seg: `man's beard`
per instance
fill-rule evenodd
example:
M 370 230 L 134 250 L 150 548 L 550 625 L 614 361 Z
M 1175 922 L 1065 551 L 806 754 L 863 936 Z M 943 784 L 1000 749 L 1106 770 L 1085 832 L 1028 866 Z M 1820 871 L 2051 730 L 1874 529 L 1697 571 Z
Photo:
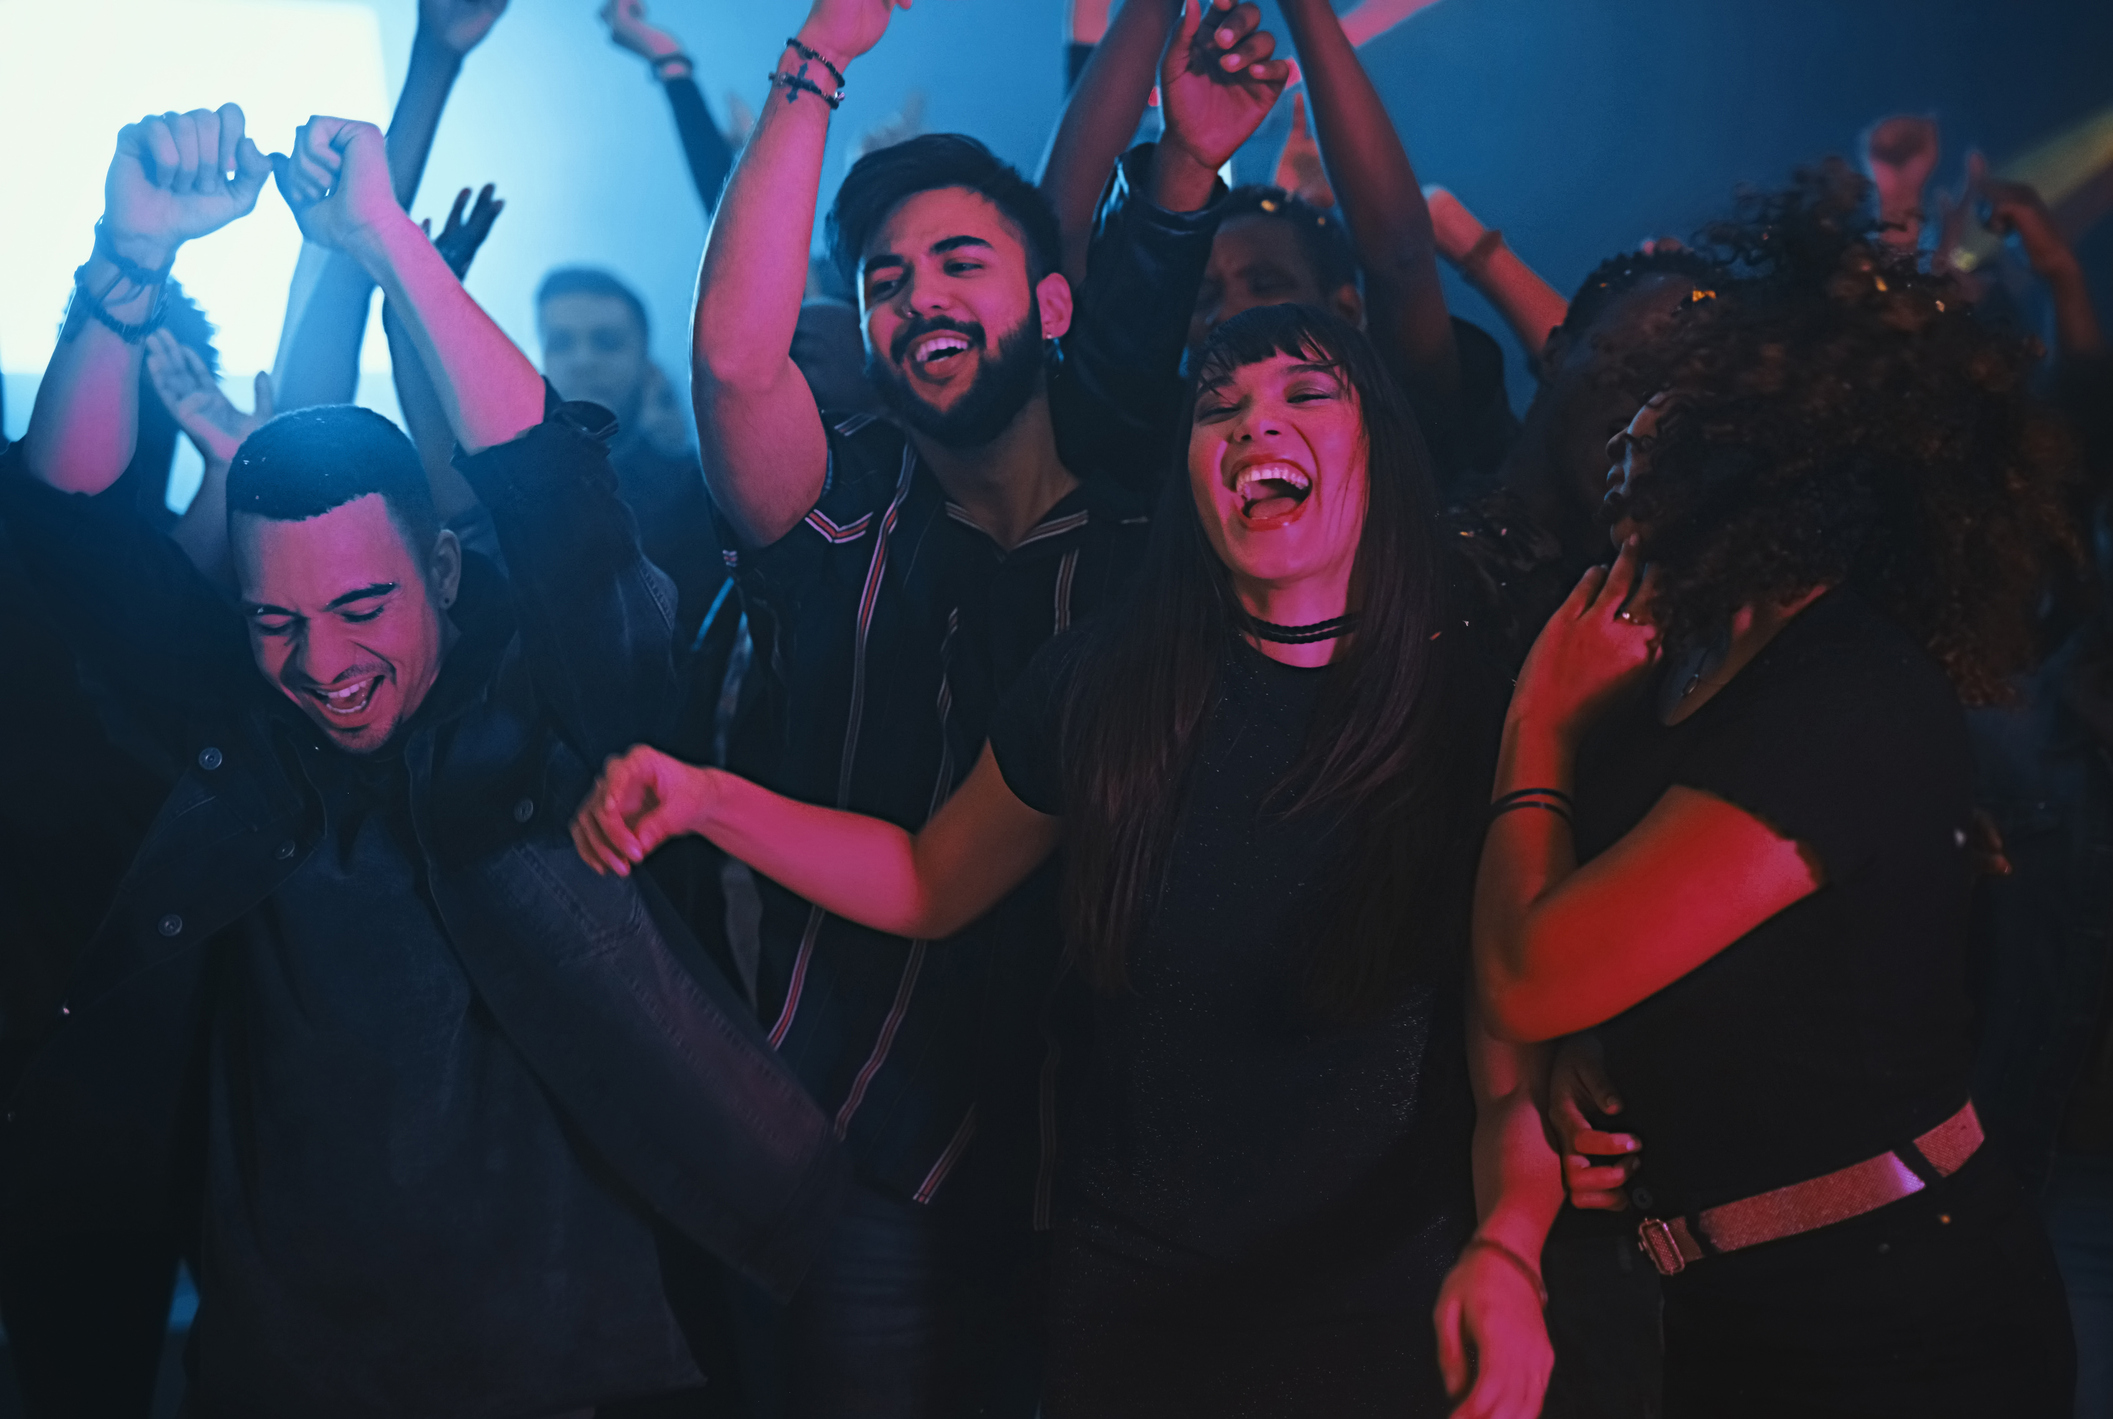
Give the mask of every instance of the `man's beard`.
M 1006 428 L 1033 397 L 1044 366 L 1038 320 L 1032 312 L 1015 330 L 1004 336 L 982 366 L 970 388 L 945 412 L 934 408 L 916 392 L 894 362 L 875 351 L 868 351 L 865 374 L 886 406 L 907 426 L 949 449 L 969 449 L 989 444 Z M 906 327 L 895 339 L 898 360 L 913 340 L 936 329 L 952 329 L 969 336 L 978 349 L 988 349 L 980 325 L 941 319 Z

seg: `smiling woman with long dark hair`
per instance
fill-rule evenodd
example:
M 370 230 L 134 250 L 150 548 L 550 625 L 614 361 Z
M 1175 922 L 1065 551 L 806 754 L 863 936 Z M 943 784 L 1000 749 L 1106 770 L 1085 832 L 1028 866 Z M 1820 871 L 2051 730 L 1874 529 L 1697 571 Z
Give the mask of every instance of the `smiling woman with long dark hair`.
M 1484 1416 L 1537 1414 L 1550 1358 L 1539 1314 L 1538 1254 L 1561 1189 L 1529 1090 L 1532 1055 L 1484 1034 L 1465 1011 L 1465 887 L 1495 718 L 1490 685 L 1456 614 L 1462 572 L 1437 528 L 1427 457 L 1413 420 L 1359 333 L 1309 308 L 1271 306 L 1221 325 L 1199 359 L 1184 477 L 1170 482 L 1128 607 L 1045 647 L 994 721 L 990 746 L 958 790 L 919 831 L 800 803 L 641 747 L 613 764 L 574 825 L 583 856 L 622 873 L 673 833 L 698 832 L 829 910 L 911 938 L 941 938 L 985 910 L 1060 845 L 1065 849 L 1068 941 L 1094 991 L 1058 1209 L 1045 1411 L 1051 1415 L 1434 1415 L 1446 1412 L 1448 1389 Z

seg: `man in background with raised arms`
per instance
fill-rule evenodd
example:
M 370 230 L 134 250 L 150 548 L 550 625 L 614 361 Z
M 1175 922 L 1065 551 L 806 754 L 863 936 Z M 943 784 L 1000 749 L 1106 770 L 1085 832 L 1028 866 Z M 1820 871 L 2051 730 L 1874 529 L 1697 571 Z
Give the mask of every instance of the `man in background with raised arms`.
M 602 757 L 670 723 L 677 694 L 673 588 L 643 556 L 606 459 L 607 411 L 558 401 L 394 201 L 379 130 L 336 118 L 311 119 L 277 173 L 307 239 L 354 258 L 380 287 L 420 354 L 461 451 L 455 464 L 491 513 L 512 582 L 441 529 L 416 449 L 382 417 L 344 405 L 284 414 L 245 439 L 227 478 L 239 613 L 131 510 L 98 498 L 131 456 L 140 359 L 177 246 L 251 210 L 268 170 L 233 105 L 128 126 L 109 171 L 105 213 L 24 440 L 0 462 L 0 509 L 58 629 L 186 768 L 74 973 L 61 1018 L 8 1101 L 0 1147 L 0 1256 L 8 1282 L 107 1234 L 168 1228 L 196 1261 L 200 1303 L 191 1338 L 192 1410 L 202 1415 L 531 1419 L 695 1391 L 707 1378 L 698 1296 L 715 1285 L 708 1251 L 780 1294 L 792 1290 L 832 1220 L 842 1178 L 827 1124 L 649 887 L 605 884 L 576 860 L 563 825 Z
M 849 69 L 886 31 L 893 0 L 819 0 L 776 66 L 771 97 L 733 173 L 707 245 L 696 308 L 693 377 L 704 463 L 754 633 L 755 654 L 731 742 L 729 767 L 786 794 L 921 826 L 974 766 L 993 706 L 1041 643 L 1108 602 L 1144 546 L 1144 511 L 1172 463 L 1149 459 L 1148 486 L 1129 486 L 1060 458 L 1049 396 L 1053 378 L 1097 390 L 1121 386 L 1105 369 L 1053 375 L 1048 349 L 1072 328 L 1073 301 L 1048 200 L 971 138 L 932 134 L 868 154 L 845 180 L 828 219 L 834 256 L 861 299 L 868 375 L 894 422 L 821 412 L 791 357 L 832 111 Z M 794 1415 L 1032 1414 L 1036 1397 L 1029 1222 L 1047 1202 L 1047 1095 L 1055 1076 L 1039 1023 L 1057 965 L 1053 878 L 1045 873 L 965 932 L 945 942 L 907 941 L 857 927 L 763 882 L 761 1020 L 849 1146 L 858 1179 L 845 1218 L 789 1311 L 787 1369 Z M 1266 114 L 1285 76 L 1248 18 L 1238 42 L 1191 65 L 1187 25 L 1171 105 L 1190 104 L 1206 153 L 1190 154 L 1189 209 L 1205 204 L 1221 163 Z M 1179 361 L 1186 310 L 1179 310 L 1154 359 L 1169 373 Z

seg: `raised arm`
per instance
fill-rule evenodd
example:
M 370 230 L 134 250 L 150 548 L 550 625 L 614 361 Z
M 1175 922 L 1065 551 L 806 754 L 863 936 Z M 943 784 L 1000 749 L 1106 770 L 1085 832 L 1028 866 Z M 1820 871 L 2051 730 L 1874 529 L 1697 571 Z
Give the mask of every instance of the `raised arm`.
M 626 875 L 671 836 L 699 834 L 759 872 L 836 915 L 895 935 L 927 940 L 950 937 L 989 910 L 1055 850 L 1061 821 L 1026 806 L 1012 793 L 987 745 L 967 780 L 922 829 L 914 834 L 883 820 L 791 800 L 719 769 L 688 765 L 644 744 L 611 761 L 574 820 L 572 835 L 584 859 L 599 871 Z
M 204 467 L 199 488 L 173 530 L 173 538 L 203 575 L 217 584 L 232 587 L 233 575 L 229 555 L 226 503 L 226 477 L 240 442 L 275 413 L 269 373 L 259 372 L 254 379 L 254 409 L 245 415 L 227 397 L 200 354 L 159 330 L 145 340 L 146 371 L 160 401 L 201 453 Z
M 1129 146 L 1143 116 L 1169 34 L 1180 9 L 1179 0 L 1127 0 L 1111 26 L 1105 0 L 1073 0 L 1073 43 L 1091 43 L 1092 53 L 1071 92 L 1042 164 L 1039 185 L 1057 211 L 1064 247 L 1064 274 L 1076 288 L 1084 284 L 1093 211 L 1116 161 Z M 1211 0 L 1215 8 L 1229 9 L 1233 0 Z M 1082 20 L 1092 39 L 1080 40 Z
M 1342 27 L 1353 46 L 1360 47 L 1390 30 L 1435 1 L 1433 0 L 1363 0 L 1355 8 L 1342 16 Z
M 106 180 L 104 214 L 92 250 L 81 268 L 59 341 L 40 383 L 23 445 L 27 468 L 37 479 L 64 491 L 98 494 L 115 482 L 132 457 L 136 437 L 143 338 L 156 325 L 168 269 L 183 242 L 208 233 L 253 209 L 269 167 L 245 132 L 242 111 L 230 103 L 218 109 L 150 117 L 122 129 Z
M 441 254 L 398 204 L 390 185 L 383 136 L 372 124 L 319 116 L 299 129 L 291 156 L 273 155 L 279 184 L 308 241 L 351 257 L 384 292 L 417 350 L 458 443 L 471 454 L 507 441 L 543 421 L 544 384 L 527 358 L 467 294 Z
M 815 94 L 775 84 L 731 178 L 706 244 L 694 316 L 692 378 L 703 467 L 717 507 L 739 537 L 753 547 L 774 543 L 811 510 L 821 493 L 827 465 L 826 436 L 811 393 L 790 354 L 805 287 L 831 108 Z M 880 40 L 897 0 L 817 0 L 797 39 L 840 73 Z M 777 69 L 791 75 L 806 67 L 809 82 L 829 91 L 836 82 L 826 69 L 788 46 Z
M 1423 407 L 1449 408 L 1460 388 L 1459 361 L 1440 282 L 1430 213 L 1403 142 L 1327 0 L 1282 0 L 1284 16 L 1299 55 L 1325 165 L 1359 255 L 1366 279 L 1367 321 L 1374 340 Z
M 294 276 L 274 378 L 281 408 L 350 402 L 356 395 L 360 355 L 374 283 L 359 265 L 341 253 L 304 249 Z M 505 8 L 508 0 L 421 0 L 409 67 L 387 135 L 389 177 L 399 205 L 408 208 L 416 194 L 444 106 L 467 53 L 482 41 Z
M 694 185 L 708 216 L 716 208 L 735 157 L 734 146 L 712 118 L 703 95 L 694 78 L 694 63 L 674 35 L 649 23 L 644 0 L 607 0 L 600 13 L 614 43 L 645 59 L 668 97 Z
M 1488 228 L 1448 189 L 1434 184 L 1423 189 L 1439 251 L 1461 276 L 1497 309 L 1529 355 L 1538 357 L 1552 332 L 1561 325 L 1567 314 L 1567 301 L 1506 245 L 1501 230 Z

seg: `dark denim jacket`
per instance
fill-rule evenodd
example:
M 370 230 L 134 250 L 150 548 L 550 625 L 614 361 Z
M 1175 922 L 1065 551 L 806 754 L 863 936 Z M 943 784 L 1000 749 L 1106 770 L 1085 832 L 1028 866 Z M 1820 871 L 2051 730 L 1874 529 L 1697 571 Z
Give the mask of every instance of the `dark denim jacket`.
M 617 498 L 603 442 L 614 423 L 603 410 L 554 402 L 544 423 L 515 441 L 457 462 L 493 516 L 511 570 L 514 631 L 467 712 L 407 732 L 413 819 L 434 903 L 474 988 L 586 1145 L 651 1212 L 779 1295 L 794 1288 L 830 1225 L 846 1171 L 826 1121 L 761 1035 L 749 1011 L 648 886 L 594 875 L 571 848 L 565 825 L 604 756 L 665 733 L 677 695 L 672 586 L 639 552 L 634 522 Z M 95 658 L 190 765 L 154 824 L 71 981 L 62 1018 L 7 1104 L 0 1162 L 0 1253 L 76 1233 L 187 1228 L 182 1140 L 195 1108 L 216 935 L 264 901 L 301 863 L 320 835 L 323 809 L 295 746 L 318 735 L 256 672 L 241 622 L 169 542 L 122 508 L 45 488 L 10 459 L 0 460 L 0 507 L 56 620 L 81 655 Z
M 2010 875 L 1985 880 L 1976 898 L 1974 939 L 1983 1033 L 1974 1097 L 1991 1137 L 2035 1187 L 2044 1182 L 2068 1101 L 2091 1046 L 2100 1003 L 2113 978 L 2113 739 L 2113 652 L 2102 624 L 2081 629 L 2023 686 L 2019 705 L 1972 712 L 1980 805 L 1995 821 L 2012 868 Z

